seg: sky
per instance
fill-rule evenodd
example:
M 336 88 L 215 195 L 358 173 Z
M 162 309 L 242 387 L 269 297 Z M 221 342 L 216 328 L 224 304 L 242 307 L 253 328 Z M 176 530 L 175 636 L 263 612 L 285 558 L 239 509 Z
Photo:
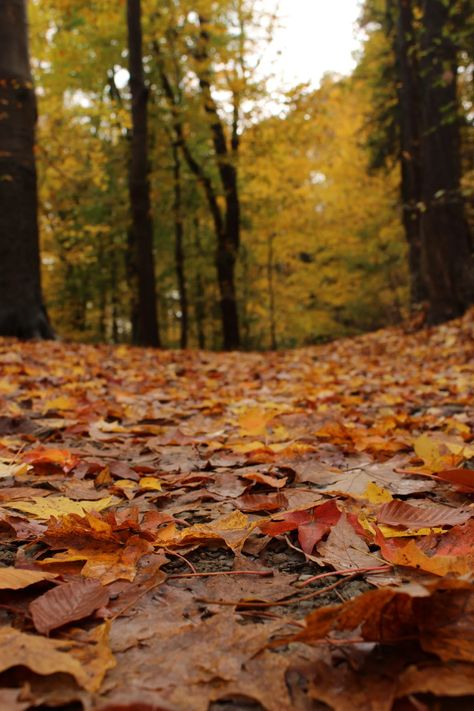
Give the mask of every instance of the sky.
M 355 66 L 352 54 L 359 46 L 356 38 L 355 23 L 359 13 L 360 0 L 264 0 L 265 7 L 272 12 L 278 4 L 282 18 L 281 27 L 276 31 L 272 45 L 266 53 L 265 65 L 274 59 L 277 76 L 281 77 L 283 85 L 289 88 L 298 83 L 310 81 L 314 86 L 318 86 L 320 80 L 324 73 L 330 71 L 345 74 L 349 73 Z

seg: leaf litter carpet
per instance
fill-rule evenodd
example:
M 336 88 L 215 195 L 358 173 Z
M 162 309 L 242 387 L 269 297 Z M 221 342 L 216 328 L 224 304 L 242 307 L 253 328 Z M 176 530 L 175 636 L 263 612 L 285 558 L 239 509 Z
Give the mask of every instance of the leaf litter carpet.
M 474 571 L 473 312 L 462 320 L 414 334 L 392 329 L 319 347 L 275 354 L 218 354 L 0 341 L 0 709 L 16 711 L 52 708 L 121 711 L 308 711 L 315 709 L 390 711 L 472 708 L 474 697 Z

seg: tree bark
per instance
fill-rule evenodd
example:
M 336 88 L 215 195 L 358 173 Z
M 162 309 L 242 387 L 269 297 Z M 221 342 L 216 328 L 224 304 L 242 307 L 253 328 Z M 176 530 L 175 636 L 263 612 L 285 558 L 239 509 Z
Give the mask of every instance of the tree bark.
M 472 244 L 468 225 L 465 218 L 463 201 L 460 189 L 461 168 L 460 153 L 460 138 L 457 96 L 457 48 L 450 29 L 450 4 L 443 0 L 424 0 L 423 5 L 420 63 L 422 110 L 421 152 L 422 160 L 422 196 L 424 207 L 421 217 L 421 250 L 422 268 L 429 299 L 428 322 L 439 323 L 461 315 L 474 299 L 474 273 Z
M 420 140 L 420 117 L 419 72 L 413 13 L 412 0 L 397 0 L 396 26 L 394 36 L 394 46 L 397 74 L 398 112 L 400 132 L 400 154 L 402 213 L 404 229 L 408 245 L 410 277 L 410 298 L 412 306 L 422 303 L 428 296 L 421 269 L 420 207 L 422 199 Z
M 127 0 L 127 18 L 130 84 L 132 99 L 132 127 L 131 156 L 129 176 L 129 188 L 132 219 L 132 244 L 136 254 L 136 268 L 138 291 L 137 326 L 136 340 L 139 345 L 156 347 L 160 345 L 157 310 L 157 299 L 154 266 L 153 241 L 153 224 L 151 214 L 150 190 L 148 175 L 148 122 L 147 118 L 148 98 L 148 89 L 145 85 L 142 48 L 141 0 Z
M 217 236 L 216 264 L 219 288 L 224 347 L 227 351 L 240 348 L 240 333 L 237 298 L 235 282 L 235 269 L 240 243 L 240 204 L 238 188 L 237 171 L 235 163 L 238 147 L 237 120 L 234 113 L 234 124 L 231 145 L 232 151 L 228 149 L 224 126 L 217 109 L 212 93 L 209 75 L 209 61 L 208 52 L 209 36 L 206 28 L 207 20 L 200 15 L 200 39 L 196 57 L 199 65 L 198 78 L 204 102 L 204 109 L 210 120 L 210 125 L 215 155 L 224 193 L 226 207 L 224 228 Z
M 240 234 L 240 210 L 237 191 L 230 200 L 227 193 L 225 216 L 219 205 L 218 196 L 211 179 L 201 164 L 193 156 L 184 134 L 183 126 L 179 113 L 180 108 L 173 88 L 164 67 L 159 45 L 155 42 L 155 48 L 162 85 L 173 115 L 173 129 L 175 133 L 176 144 L 181 150 L 189 168 L 203 188 L 207 199 L 216 237 L 216 266 L 218 281 L 224 350 L 232 350 L 240 347 L 240 335 L 235 283 L 235 266 Z M 220 125 L 219 136 L 216 140 L 216 129 L 213 128 L 214 144 L 217 139 L 221 146 L 226 137 Z M 235 175 L 235 188 L 237 189 L 236 170 L 230 165 Z M 221 167 L 221 158 L 217 159 Z
M 187 348 L 188 342 L 188 307 L 187 288 L 185 272 L 184 230 L 182 207 L 181 165 L 178 145 L 173 140 L 172 144 L 173 164 L 174 190 L 174 202 L 173 206 L 175 231 L 175 265 L 179 296 L 180 309 L 181 313 L 180 328 L 180 347 L 183 349 Z
M 52 338 L 53 334 L 42 299 L 39 254 L 37 179 L 34 152 L 37 110 L 29 60 L 26 0 L 3 0 L 0 4 L 0 335 L 24 338 Z

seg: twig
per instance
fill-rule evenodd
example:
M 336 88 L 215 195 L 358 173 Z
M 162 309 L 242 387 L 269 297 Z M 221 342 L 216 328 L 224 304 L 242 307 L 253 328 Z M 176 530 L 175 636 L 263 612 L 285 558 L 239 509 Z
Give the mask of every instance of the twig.
M 174 574 L 168 576 L 168 579 L 190 578 L 193 577 L 210 577 L 214 576 L 237 575 L 254 576 L 269 577 L 273 577 L 273 571 L 231 571 L 209 572 L 202 572 L 200 573 L 196 571 L 192 573 Z
M 387 564 L 382 566 L 354 569 L 336 570 L 336 571 L 321 573 L 306 580 L 296 587 L 300 588 L 300 589 L 312 583 L 325 578 L 340 575 L 349 575 L 357 573 L 360 574 L 369 572 L 374 574 L 378 573 L 387 572 L 393 568 L 391 564 Z
M 167 548 L 162 548 L 170 555 L 172 555 L 177 557 L 184 561 L 188 566 L 191 570 L 193 574 L 197 574 L 197 571 L 193 564 L 189 561 L 182 555 L 176 551 L 171 551 L 171 550 Z M 171 576 L 169 577 L 173 577 L 175 576 Z
M 297 604 L 303 601 L 309 600 L 329 592 L 346 582 L 357 577 L 360 573 L 356 572 L 349 576 L 342 578 L 333 584 L 317 590 L 300 597 L 296 597 L 292 596 L 289 600 L 284 598 L 282 601 L 269 602 L 247 601 L 225 601 L 211 600 L 202 598 L 198 598 L 197 602 L 227 606 L 261 608 L 287 606 Z
M 258 611 L 242 610 L 238 614 L 242 616 L 251 617 L 261 617 L 267 619 L 281 620 L 283 622 L 288 625 L 298 627 L 302 629 L 307 629 L 304 623 L 297 620 L 289 620 L 279 615 L 274 614 L 269 612 L 262 611 Z

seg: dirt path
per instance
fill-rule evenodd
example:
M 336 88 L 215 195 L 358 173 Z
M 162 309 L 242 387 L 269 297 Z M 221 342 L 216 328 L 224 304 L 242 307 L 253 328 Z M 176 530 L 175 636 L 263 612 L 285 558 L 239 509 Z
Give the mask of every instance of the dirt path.
M 471 428 L 474 421 L 474 318 L 472 313 L 459 322 L 413 334 L 389 330 L 321 347 L 276 354 L 228 354 L 157 352 L 121 347 L 76 346 L 57 343 L 0 342 L 0 708 L 14 711 L 42 707 L 150 711 L 307 711 L 315 709 L 390 711 L 472 707 L 474 696 L 474 506 L 474 448 Z

